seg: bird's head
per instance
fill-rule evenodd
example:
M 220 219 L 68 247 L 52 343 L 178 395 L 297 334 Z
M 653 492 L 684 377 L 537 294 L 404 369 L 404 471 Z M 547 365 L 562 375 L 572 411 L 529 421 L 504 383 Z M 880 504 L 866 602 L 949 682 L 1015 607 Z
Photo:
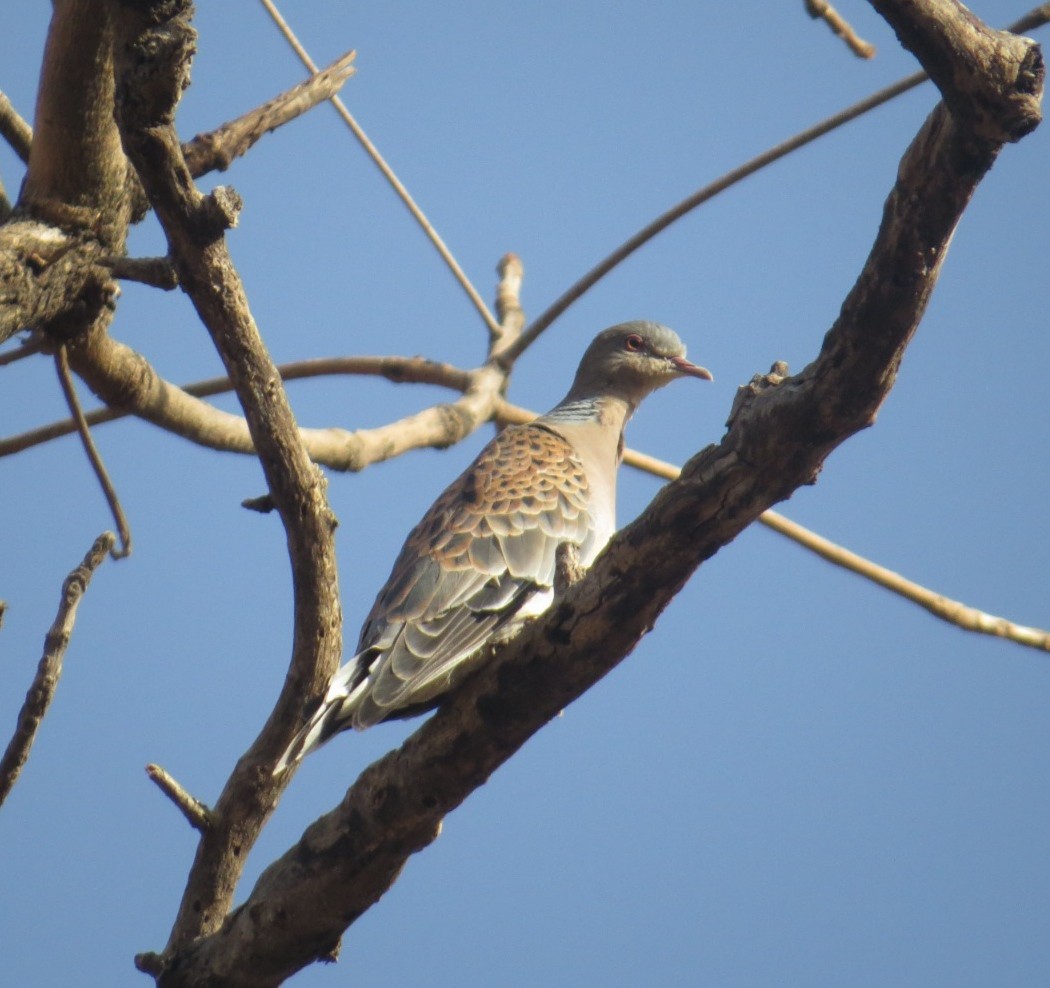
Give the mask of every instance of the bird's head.
M 584 353 L 569 397 L 581 398 L 597 395 L 610 395 L 623 398 L 634 408 L 651 392 L 680 377 L 693 377 L 710 381 L 714 378 L 708 370 L 687 360 L 685 346 L 675 332 L 660 324 L 646 321 L 632 321 L 609 328 L 598 334 Z

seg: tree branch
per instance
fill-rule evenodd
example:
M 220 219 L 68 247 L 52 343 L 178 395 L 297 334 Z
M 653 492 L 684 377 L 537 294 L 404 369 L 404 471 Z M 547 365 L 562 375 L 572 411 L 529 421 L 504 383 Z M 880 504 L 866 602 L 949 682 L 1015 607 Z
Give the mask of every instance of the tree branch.
M 172 802 L 191 826 L 200 832 L 208 830 L 212 824 L 212 811 L 201 801 L 189 793 L 165 770 L 159 765 L 152 763 L 146 766 L 146 774 Z
M 230 258 L 223 234 L 235 221 L 240 199 L 222 188 L 205 197 L 194 187 L 173 123 L 175 109 L 187 79 L 197 37 L 189 22 L 193 7 L 187 0 L 161 1 L 124 9 L 117 63 L 117 118 L 126 151 L 135 166 L 168 240 L 168 251 L 180 282 L 208 331 L 235 388 L 272 497 L 284 525 L 293 580 L 294 614 L 292 655 L 283 689 L 265 726 L 234 769 L 211 813 L 211 826 L 203 832 L 170 940 L 171 946 L 215 930 L 226 913 L 249 850 L 276 803 L 280 784 L 269 771 L 299 725 L 302 703 L 319 694 L 337 666 L 341 649 L 341 615 L 333 534 L 336 522 L 325 497 L 325 480 L 304 449 L 284 389 L 252 317 L 242 284 Z
M 852 27 L 827 0 L 804 0 L 805 9 L 811 18 L 823 20 L 836 36 L 840 37 L 855 55 L 864 59 L 872 59 L 875 54 L 875 47 L 858 36 Z
M 186 408 L 185 428 L 190 428 L 191 421 L 207 422 L 214 416 L 220 428 L 216 435 L 224 435 L 222 428 L 230 418 L 241 425 L 228 431 L 235 437 L 229 445 L 216 445 L 211 448 L 244 453 L 255 453 L 243 419 L 202 403 L 185 402 L 183 396 L 202 398 L 230 392 L 234 389 L 229 377 L 223 376 L 180 386 L 171 384 L 159 377 L 145 359 L 122 344 L 109 341 L 106 346 L 114 345 L 123 349 L 118 361 L 127 361 L 126 374 L 111 373 L 100 389 L 115 394 L 131 394 L 124 407 L 105 407 L 86 413 L 85 420 L 92 427 L 135 415 L 177 434 L 183 434 L 176 427 L 179 409 Z M 417 357 L 385 356 L 315 358 L 278 365 L 277 370 L 284 382 L 331 375 L 364 375 L 382 377 L 393 383 L 415 383 L 435 385 L 465 393 L 471 384 L 471 373 L 448 364 Z M 65 419 L 0 440 L 0 459 L 74 432 L 77 424 L 71 419 Z M 315 462 L 331 466 L 323 457 L 318 434 L 329 436 L 336 430 L 316 430 L 301 428 L 300 433 Z M 353 457 L 341 452 L 340 460 L 363 459 L 363 450 L 357 450 Z M 139 396 L 131 384 L 137 380 L 146 394 Z M 23 355 L 20 350 L 0 358 L 18 359 Z M 164 414 L 170 405 L 175 407 L 175 414 Z M 357 432 L 343 434 L 351 437 L 362 435 Z M 154 408 L 160 421 L 151 418 Z M 38 351 L 33 348 L 26 356 Z
M 129 524 L 117 493 L 91 435 L 90 430 L 80 407 L 70 375 L 66 350 L 65 346 L 59 346 L 55 359 L 57 373 L 62 390 L 89 462 L 102 490 L 117 528 L 120 540 L 120 549 L 112 548 L 111 552 L 114 559 L 126 558 L 131 553 L 131 536 Z
M 29 123 L 20 116 L 8 97 L 0 91 L 0 134 L 24 164 L 29 161 L 33 132 Z
M 312 76 L 264 104 L 208 133 L 199 135 L 183 146 L 183 153 L 190 172 L 195 178 L 214 170 L 225 171 L 236 158 L 242 156 L 266 134 L 300 116 L 320 103 L 335 96 L 355 70 L 352 64 L 357 52 L 349 51 L 322 70 L 314 69 Z
M 45 638 L 44 650 L 34 678 L 18 717 L 16 730 L 0 761 L 0 806 L 4 802 L 22 771 L 39 728 L 53 698 L 61 673 L 65 653 L 71 637 L 79 604 L 95 571 L 113 547 L 115 540 L 113 533 L 106 532 L 98 537 L 80 565 L 69 574 L 63 583 L 61 600 L 56 617 Z
M 829 453 L 852 434 L 870 425 L 893 384 L 903 352 L 919 324 L 956 225 L 976 187 L 1009 136 L 1030 129 L 1039 119 L 1038 86 L 1021 95 L 1013 84 L 1019 65 L 1034 67 L 1031 43 L 980 32 L 970 36 L 960 57 L 981 63 L 986 79 L 978 98 L 1003 118 L 996 138 L 985 125 L 975 132 L 968 113 L 955 120 L 942 103 L 933 111 L 904 155 L 872 252 L 814 362 L 794 377 L 762 375 L 741 391 L 722 441 L 701 451 L 684 466 L 681 477 L 663 488 L 643 515 L 615 537 L 584 578 L 454 692 L 447 703 L 400 747 L 368 768 L 334 809 L 308 828 L 299 842 L 264 872 L 246 902 L 213 934 L 197 940 L 170 957 L 157 982 L 165 988 L 223 984 L 227 988 L 273 986 L 332 947 L 344 930 L 388 889 L 409 857 L 435 839 L 442 819 L 551 718 L 622 660 L 652 625 L 692 572 L 769 507 L 815 477 Z M 960 7 L 942 12 L 952 22 L 971 17 Z M 923 30 L 940 32 L 940 24 L 928 22 Z
M 108 325 L 113 295 L 110 274 L 96 263 L 101 256 L 122 254 L 130 213 L 126 188 L 127 164 L 113 118 L 112 29 L 107 0 L 55 0 L 38 95 L 36 121 L 26 175 L 15 214 L 0 230 L 0 343 L 25 328 L 40 329 L 57 342 L 69 339 L 93 324 Z

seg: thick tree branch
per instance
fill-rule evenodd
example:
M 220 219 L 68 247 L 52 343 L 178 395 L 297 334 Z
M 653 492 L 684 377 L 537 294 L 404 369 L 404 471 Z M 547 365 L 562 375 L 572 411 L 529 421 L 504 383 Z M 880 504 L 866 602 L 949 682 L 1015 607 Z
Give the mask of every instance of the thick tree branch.
M 112 31 L 107 0 L 56 0 L 45 53 L 36 111 L 36 123 L 22 193 L 13 216 L 0 231 L 0 343 L 24 328 L 42 328 L 53 340 L 67 340 L 95 322 L 108 323 L 113 291 L 108 271 L 94 263 L 102 256 L 122 253 L 131 209 L 125 191 L 127 164 L 113 119 Z
M 240 202 L 234 193 L 221 189 L 205 197 L 194 187 L 173 123 L 174 111 L 188 78 L 196 35 L 189 23 L 191 3 L 144 3 L 122 15 L 117 64 L 117 116 L 124 144 L 165 232 L 172 262 L 182 285 L 208 331 L 237 392 L 272 497 L 285 529 L 293 579 L 294 613 L 292 656 L 284 686 L 267 724 L 234 769 L 211 814 L 209 827 L 203 832 L 171 938 L 172 946 L 215 930 L 225 915 L 249 850 L 275 804 L 279 788 L 269 770 L 298 725 L 303 701 L 318 694 L 336 667 L 341 653 L 341 616 L 333 535 L 336 522 L 325 497 L 325 481 L 304 448 L 281 381 L 254 323 L 242 285 L 228 253 L 223 234 L 234 223 Z
M 894 381 L 903 352 L 919 324 L 956 225 L 976 187 L 1009 136 L 1029 130 L 1039 119 L 1038 86 L 1019 99 L 1010 63 L 1036 66 L 1029 41 L 1017 47 L 990 34 L 968 37 L 965 57 L 984 64 L 986 77 L 979 99 L 1005 116 L 994 139 L 986 115 L 978 131 L 969 126 L 978 114 L 953 119 L 943 103 L 934 110 L 905 154 L 875 244 L 816 360 L 796 376 L 763 375 L 740 393 L 723 440 L 697 454 L 639 518 L 615 537 L 584 579 L 572 586 L 552 608 L 455 691 L 448 703 L 399 748 L 367 769 L 336 808 L 312 825 L 297 844 L 263 873 L 248 899 L 216 933 L 190 944 L 171 958 L 158 980 L 162 986 L 270 986 L 331 949 L 345 929 L 389 888 L 409 856 L 433 841 L 444 815 L 457 806 L 540 727 L 627 656 L 695 569 L 769 507 L 815 477 L 829 453 L 849 436 L 871 424 Z M 952 22 L 970 15 L 957 7 L 943 13 Z
M 61 674 L 64 657 L 71 637 L 79 604 L 95 571 L 114 546 L 115 536 L 108 531 L 98 537 L 80 565 L 69 574 L 63 584 L 61 601 L 54 621 L 45 638 L 44 650 L 35 676 L 18 717 L 16 730 L 0 761 L 0 806 L 4 802 L 25 765 L 37 733 L 54 695 Z

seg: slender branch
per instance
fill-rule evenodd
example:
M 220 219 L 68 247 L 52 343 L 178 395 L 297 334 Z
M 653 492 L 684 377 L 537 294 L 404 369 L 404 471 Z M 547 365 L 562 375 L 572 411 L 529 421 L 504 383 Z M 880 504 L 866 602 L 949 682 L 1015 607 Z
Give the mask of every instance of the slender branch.
M 0 366 L 5 366 L 41 352 L 42 348 L 42 343 L 39 339 L 29 338 L 24 341 L 20 346 L 0 355 Z
M 194 400 L 233 391 L 229 377 L 218 377 L 179 387 L 161 379 L 140 355 L 108 337 L 97 341 L 107 356 L 85 361 L 93 388 L 125 406 L 96 409 L 84 416 L 91 427 L 134 415 L 200 444 L 227 451 L 250 454 L 255 452 L 243 418 Z M 454 403 L 455 412 L 436 411 L 426 419 L 435 423 L 433 431 L 421 425 L 395 449 L 383 445 L 400 423 L 352 433 L 337 429 L 300 429 L 300 433 L 314 462 L 343 469 L 359 469 L 371 464 L 385 448 L 387 459 L 408 448 L 425 445 L 446 446 L 458 440 L 453 431 L 480 413 L 473 403 Z M 289 381 L 331 375 L 376 375 L 394 383 L 418 383 L 445 387 L 464 393 L 472 386 L 472 372 L 419 357 L 367 356 L 318 358 L 277 365 L 282 380 Z M 0 440 L 0 459 L 77 431 L 75 422 L 70 418 Z M 440 420 L 450 424 L 442 430 Z
M 236 158 L 242 156 L 267 133 L 300 116 L 320 103 L 333 98 L 356 69 L 352 64 L 357 54 L 351 50 L 322 70 L 312 68 L 313 75 L 307 79 L 264 104 L 208 133 L 199 135 L 183 146 L 183 153 L 191 174 L 196 178 L 214 170 L 225 171 Z
M 964 630 L 999 637 L 1026 646 L 1050 652 L 1050 632 L 1013 623 L 1001 617 L 995 616 L 946 597 L 850 551 L 832 542 L 775 512 L 767 511 L 759 519 L 769 528 L 789 538 L 832 563 L 853 572 L 922 607 L 936 617 Z
M 525 314 L 520 302 L 520 297 L 524 271 L 520 258 L 515 253 L 508 253 L 500 261 L 497 269 L 500 279 L 497 290 L 496 309 L 501 329 L 499 335 L 491 337 L 490 350 L 490 357 L 496 359 L 500 353 L 515 342 L 525 326 Z
M 870 59 L 874 57 L 876 50 L 874 46 L 860 38 L 851 26 L 827 0 L 804 0 L 805 9 L 811 18 L 824 20 L 834 34 L 842 39 L 854 54 L 863 59 Z
M 133 281 L 169 291 L 178 287 L 177 277 L 169 259 L 165 257 L 137 258 L 120 256 L 101 259 L 100 263 L 109 269 L 113 277 L 119 280 Z
M 380 171 L 431 242 L 484 321 L 491 334 L 497 336 L 501 333 L 499 324 L 441 237 L 389 165 L 338 96 L 333 96 L 331 100 L 339 115 Z M 259 0 L 308 71 L 317 72 L 316 65 L 281 14 L 272 0 Z
M 7 95 L 0 91 L 0 134 L 24 163 L 28 163 L 32 144 L 33 132 L 31 125 L 19 115 Z
M 18 716 L 16 730 L 0 761 L 0 806 L 4 802 L 18 778 L 26 762 L 37 733 L 54 695 L 61 674 L 64 657 L 71 637 L 79 604 L 95 571 L 114 546 L 115 536 L 108 531 L 97 538 L 82 562 L 68 575 L 63 584 L 60 604 L 54 621 L 45 638 L 44 649 L 34 678 Z
M 924 70 L 904 78 L 803 131 L 786 141 L 758 155 L 693 193 L 641 229 L 579 279 L 533 321 L 514 345 L 501 354 L 500 361 L 508 367 L 574 303 L 618 265 L 672 224 L 703 204 L 756 172 L 817 139 L 927 81 L 930 77 Z M 1045 3 L 1030 11 L 1005 30 L 1015 33 L 1026 32 L 1050 22 L 1050 3 Z
M 70 375 L 66 347 L 61 345 L 55 355 L 56 370 L 63 393 L 79 434 L 85 452 L 102 489 L 107 503 L 117 527 L 120 539 L 120 549 L 112 548 L 111 553 L 114 559 L 126 558 L 131 553 L 131 533 L 124 510 L 93 439 L 78 400 Z
M 192 828 L 203 833 L 212 826 L 212 813 L 209 807 L 186 791 L 170 774 L 159 765 L 152 763 L 146 766 L 146 774 L 172 802 L 185 818 Z

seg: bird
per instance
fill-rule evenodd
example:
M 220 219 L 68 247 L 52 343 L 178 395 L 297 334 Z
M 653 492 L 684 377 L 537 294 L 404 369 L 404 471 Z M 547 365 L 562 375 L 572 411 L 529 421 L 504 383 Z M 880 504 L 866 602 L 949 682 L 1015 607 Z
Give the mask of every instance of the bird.
M 334 675 L 318 706 L 274 766 L 276 776 L 345 729 L 363 730 L 385 720 L 412 716 L 434 707 L 462 677 L 489 642 L 509 636 L 552 604 L 557 548 L 567 542 L 577 547 L 579 565 L 588 567 L 615 532 L 616 476 L 624 445 L 624 426 L 643 399 L 655 390 L 683 376 L 713 381 L 710 371 L 686 360 L 686 348 L 674 331 L 653 321 L 630 321 L 604 330 L 587 346 L 569 392 L 551 411 L 527 424 L 508 426 L 487 444 L 470 466 L 446 488 L 409 534 L 362 627 L 356 653 Z

